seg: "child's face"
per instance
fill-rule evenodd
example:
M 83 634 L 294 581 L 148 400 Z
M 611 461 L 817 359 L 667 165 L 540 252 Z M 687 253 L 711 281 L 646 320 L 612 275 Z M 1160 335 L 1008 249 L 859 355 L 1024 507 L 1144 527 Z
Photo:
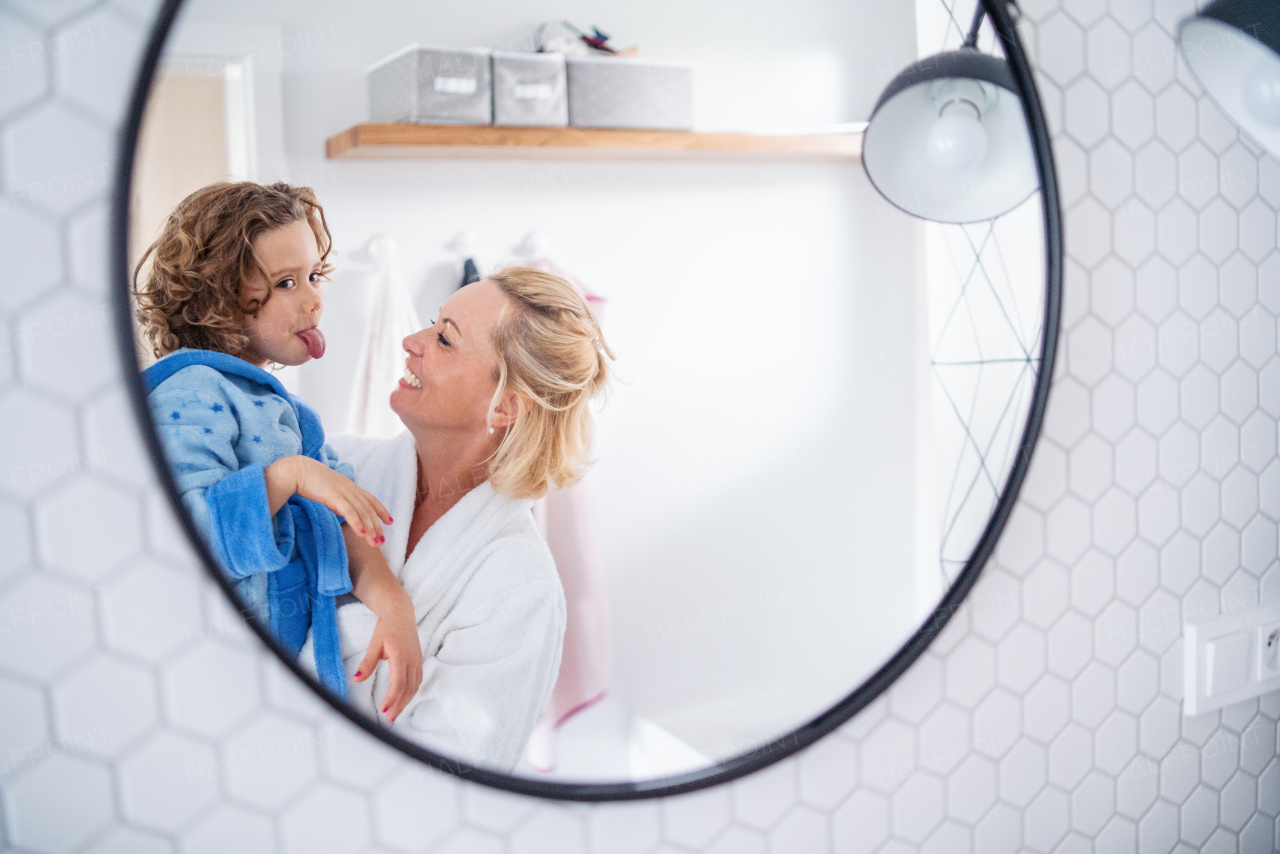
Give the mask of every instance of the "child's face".
M 270 290 L 270 298 L 255 317 L 246 317 L 246 330 L 250 343 L 245 359 L 261 366 L 271 362 L 287 365 L 299 365 L 324 353 L 324 340 L 317 327 L 323 310 L 323 281 L 320 274 L 321 262 L 315 236 L 307 221 L 298 221 L 263 233 L 255 240 L 254 249 L 269 275 L 265 280 L 259 272 L 246 285 L 245 297 L 264 299 Z

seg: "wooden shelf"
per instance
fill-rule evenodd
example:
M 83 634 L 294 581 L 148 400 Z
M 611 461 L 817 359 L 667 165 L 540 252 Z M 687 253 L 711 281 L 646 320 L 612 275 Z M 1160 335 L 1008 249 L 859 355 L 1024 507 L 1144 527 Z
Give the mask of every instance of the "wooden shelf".
M 500 127 L 488 125 L 433 125 L 398 123 L 367 123 L 354 126 L 326 140 L 326 156 L 332 159 L 477 159 L 726 160 L 857 163 L 861 157 L 862 133 L 845 133 L 786 135 L 678 131 L 620 130 L 565 127 Z

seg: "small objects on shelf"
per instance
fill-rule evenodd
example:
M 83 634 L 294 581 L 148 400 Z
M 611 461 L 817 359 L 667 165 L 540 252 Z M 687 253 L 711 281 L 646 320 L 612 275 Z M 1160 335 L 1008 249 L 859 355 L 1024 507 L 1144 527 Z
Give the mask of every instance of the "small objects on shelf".
M 593 55 L 634 56 L 638 53 L 638 47 L 617 48 L 608 44 L 610 37 L 593 25 L 591 35 L 584 33 L 568 21 L 549 21 L 540 25 L 535 33 L 535 42 L 536 50 L 541 53 L 559 53 L 569 57 L 577 57 Z

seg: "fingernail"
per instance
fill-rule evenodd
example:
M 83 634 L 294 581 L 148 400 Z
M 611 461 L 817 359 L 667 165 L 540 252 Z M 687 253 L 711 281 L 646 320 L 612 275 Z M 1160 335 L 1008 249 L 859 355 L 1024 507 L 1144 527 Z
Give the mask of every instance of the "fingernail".
M 388 706 L 383 706 L 381 710 L 381 711 L 385 713 L 387 710 Z
M 394 522 L 394 520 L 392 517 L 388 516 L 388 522 L 389 524 Z
M 366 533 L 365 529 L 361 529 L 360 532 L 362 535 Z
M 362 671 L 356 671 L 354 675 L 354 677 L 360 677 L 362 673 Z
M 379 535 L 378 540 L 378 542 L 385 542 L 385 536 L 381 535 Z

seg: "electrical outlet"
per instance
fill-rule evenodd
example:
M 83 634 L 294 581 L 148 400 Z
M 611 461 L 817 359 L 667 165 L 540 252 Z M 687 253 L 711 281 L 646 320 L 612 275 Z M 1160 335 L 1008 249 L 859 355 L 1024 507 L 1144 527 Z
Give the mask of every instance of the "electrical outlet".
M 1255 660 L 1257 664 L 1257 673 L 1256 678 L 1260 681 L 1269 679 L 1280 675 L 1280 624 L 1273 623 L 1260 626 L 1256 629 Z
M 1280 599 L 1243 610 L 1234 610 L 1209 619 L 1184 624 L 1183 709 L 1185 716 L 1195 716 L 1274 691 L 1280 691 Z

